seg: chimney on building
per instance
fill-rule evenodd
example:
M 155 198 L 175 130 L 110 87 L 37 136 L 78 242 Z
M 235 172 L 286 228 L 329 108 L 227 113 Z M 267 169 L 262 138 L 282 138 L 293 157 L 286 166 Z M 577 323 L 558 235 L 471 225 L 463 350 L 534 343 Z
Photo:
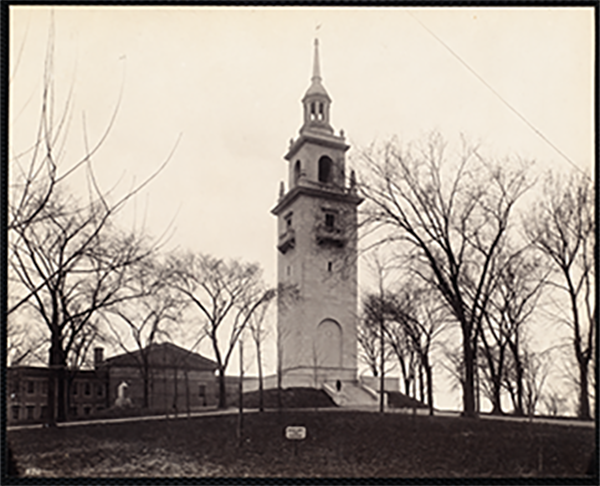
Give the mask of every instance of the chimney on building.
M 101 366 L 103 362 L 103 351 L 104 351 L 102 347 L 97 347 L 95 348 L 94 349 L 94 367 L 97 368 Z

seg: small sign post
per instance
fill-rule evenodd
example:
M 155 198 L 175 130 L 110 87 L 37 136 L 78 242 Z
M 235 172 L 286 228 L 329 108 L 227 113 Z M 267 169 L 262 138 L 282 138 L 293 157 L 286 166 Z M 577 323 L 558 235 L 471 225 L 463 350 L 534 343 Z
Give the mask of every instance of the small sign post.
M 286 439 L 293 441 L 294 447 L 294 456 L 297 456 L 297 447 L 298 441 L 306 439 L 306 427 L 302 426 L 286 426 L 285 433 Z

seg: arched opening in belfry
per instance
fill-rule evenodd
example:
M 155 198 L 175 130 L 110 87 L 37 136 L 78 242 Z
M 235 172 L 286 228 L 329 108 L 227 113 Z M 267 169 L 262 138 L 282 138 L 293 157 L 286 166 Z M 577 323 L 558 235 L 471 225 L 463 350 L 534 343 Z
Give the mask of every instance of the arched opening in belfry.
M 294 167 L 294 184 L 296 184 L 297 185 L 300 178 L 301 172 L 301 164 L 300 160 L 297 160 Z
M 331 159 L 327 156 L 323 156 L 319 159 L 318 166 L 318 178 L 319 182 L 326 183 L 330 183 L 332 180 L 332 169 L 333 163 Z
M 331 319 L 325 319 L 318 325 L 315 337 L 315 342 L 316 364 L 320 367 L 342 367 L 342 330 L 339 324 L 335 321 Z

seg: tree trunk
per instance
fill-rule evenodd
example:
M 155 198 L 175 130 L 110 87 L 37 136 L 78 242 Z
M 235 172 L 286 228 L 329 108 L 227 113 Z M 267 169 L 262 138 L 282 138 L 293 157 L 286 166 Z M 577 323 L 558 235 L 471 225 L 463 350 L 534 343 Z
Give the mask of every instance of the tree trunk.
M 219 371 L 218 376 L 219 393 L 218 404 L 218 409 L 225 409 L 227 406 L 226 388 L 225 375 L 225 370 L 222 366 L 217 370 Z
M 423 374 L 423 367 L 421 363 L 419 366 L 419 389 L 420 401 L 423 402 L 425 401 L 424 385 Z
M 474 382 L 475 370 L 474 353 L 469 338 L 463 330 L 463 352 L 465 373 L 465 377 L 463 385 L 463 415 L 466 417 L 476 417 L 475 404 Z
M 492 378 L 492 406 L 493 406 L 491 414 L 494 415 L 503 415 L 501 404 L 501 387 L 500 378 L 501 377 L 497 376 Z
M 190 417 L 190 401 L 189 386 L 188 371 L 187 362 L 184 370 L 186 398 L 186 411 L 187 417 Z
M 278 357 L 277 374 L 277 402 L 278 410 L 281 411 L 282 409 L 282 369 L 281 360 L 281 356 L 280 352 Z
M 143 370 L 143 407 L 147 409 L 148 407 L 149 409 L 149 371 L 147 367 Z
M 434 410 L 433 387 L 433 382 L 432 369 L 429 364 L 428 360 L 425 360 L 424 364 L 427 383 L 427 400 L 429 408 L 429 415 L 434 415 Z
M 588 420 L 591 418 L 590 413 L 589 399 L 588 392 L 588 364 L 587 360 L 582 360 L 578 362 L 579 366 L 579 384 L 580 388 L 579 392 L 579 418 L 584 420 Z
M 515 363 L 516 370 L 517 392 L 517 401 L 515 413 L 519 416 L 524 416 L 523 399 L 523 366 L 521 362 L 519 351 L 519 328 L 517 328 L 515 335 L 514 347 L 511 347 Z
M 57 421 L 61 422 L 65 421 L 66 416 L 65 409 L 65 361 L 63 357 L 64 353 L 58 336 L 53 333 L 49 359 L 50 363 L 49 371 L 48 396 L 48 420 L 50 425 L 55 425 Z
M 243 382 L 244 378 L 243 357 L 243 342 L 240 338 L 239 342 L 240 352 L 239 359 L 240 369 L 240 373 L 238 385 L 238 429 L 237 433 L 238 439 L 238 448 L 243 444 L 243 427 L 244 423 L 243 410 Z
M 58 395 L 57 420 L 59 422 L 64 422 L 66 419 L 66 410 L 65 375 L 65 369 L 64 365 L 59 365 L 57 369 L 57 397 Z
M 381 367 L 380 382 L 380 392 L 379 409 L 380 413 L 384 413 L 384 382 L 385 366 L 384 331 L 384 324 L 383 319 L 380 322 L 380 363 Z
M 260 344 L 257 343 L 257 361 L 259 384 L 259 411 L 262 412 L 264 411 L 263 382 L 263 373 L 262 366 L 261 353 Z
M 173 403 L 172 407 L 175 417 L 177 417 L 178 413 L 178 370 L 175 366 L 173 372 L 174 376 Z
M 515 413 L 519 416 L 524 416 L 523 399 L 523 368 L 520 360 L 517 360 L 516 365 L 517 392 L 517 405 Z

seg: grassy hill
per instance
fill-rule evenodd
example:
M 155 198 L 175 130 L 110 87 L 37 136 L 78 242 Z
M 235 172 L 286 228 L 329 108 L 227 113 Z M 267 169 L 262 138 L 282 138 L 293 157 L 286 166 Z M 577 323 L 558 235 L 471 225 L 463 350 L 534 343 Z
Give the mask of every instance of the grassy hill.
M 297 387 L 292 388 L 286 388 L 281 390 L 281 407 L 285 409 L 304 408 L 328 408 L 337 406 L 325 391 L 320 389 Z M 399 392 L 387 392 L 388 396 L 388 403 L 390 408 L 428 408 L 428 406 L 419 401 L 409 397 Z M 263 392 L 263 401 L 265 409 L 270 409 L 279 408 L 278 390 L 274 389 L 265 389 Z M 258 408 L 259 400 L 259 391 L 244 393 L 244 407 L 249 408 Z M 233 399 L 231 404 L 237 406 L 237 400 Z
M 281 389 L 281 406 L 286 409 L 303 408 L 322 408 L 337 407 L 332 400 L 323 390 L 311 388 L 296 387 L 294 388 Z M 263 391 L 263 399 L 264 407 L 268 409 L 279 408 L 278 389 L 267 389 Z M 259 404 L 259 391 L 244 393 L 243 403 L 245 408 L 258 408 Z M 234 399 L 234 406 L 238 402 Z
M 14 430 L 8 432 L 7 437 L 22 475 L 43 477 L 141 477 L 145 476 L 190 477 L 394 477 L 401 478 L 424 477 L 584 477 L 595 448 L 595 430 L 590 428 L 518 422 L 423 416 L 395 413 L 381 415 L 376 413 L 332 410 L 328 411 L 292 411 L 245 414 L 242 442 L 238 444 L 236 415 L 79 426 L 52 429 Z M 285 438 L 285 428 L 290 425 L 306 426 L 307 436 L 304 441 L 292 442 Z

